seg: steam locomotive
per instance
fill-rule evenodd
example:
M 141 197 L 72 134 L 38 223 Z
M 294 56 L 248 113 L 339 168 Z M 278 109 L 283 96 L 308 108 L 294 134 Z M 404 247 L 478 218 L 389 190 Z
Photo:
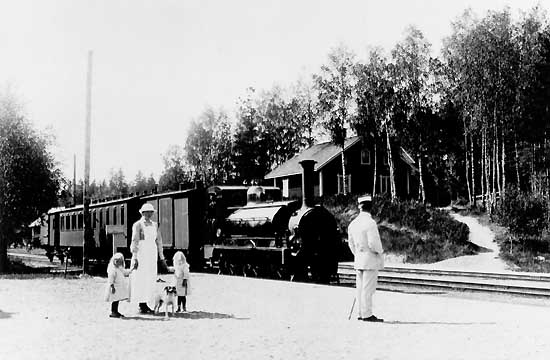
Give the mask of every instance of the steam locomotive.
M 342 244 L 334 216 L 323 207 L 313 205 L 313 160 L 301 161 L 303 169 L 302 185 L 303 193 L 301 204 L 295 200 L 283 200 L 280 189 L 275 187 L 213 186 L 207 189 L 197 188 L 160 194 L 136 195 L 91 202 L 90 208 L 94 241 L 87 257 L 98 263 L 106 262 L 115 251 L 121 252 L 130 259 L 131 226 L 140 216 L 138 210 L 143 203 L 151 203 L 157 211 L 154 216 L 162 235 L 165 255 L 169 260 L 176 251 L 185 251 L 193 271 L 214 270 L 220 273 L 326 282 L 336 277 L 339 254 Z M 82 260 L 83 210 L 82 205 L 70 208 L 52 209 L 48 214 L 48 237 L 44 239 L 42 244 L 51 260 L 56 255 L 65 254 L 76 265 Z

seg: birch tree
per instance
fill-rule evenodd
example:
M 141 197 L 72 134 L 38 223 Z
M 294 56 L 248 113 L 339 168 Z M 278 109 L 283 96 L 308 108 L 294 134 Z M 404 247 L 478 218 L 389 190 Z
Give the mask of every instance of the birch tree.
M 376 194 L 378 161 L 377 149 L 380 143 L 385 143 L 389 140 L 389 136 L 384 138 L 388 128 L 388 123 L 393 116 L 392 112 L 394 108 L 395 94 L 387 60 L 383 55 L 381 49 L 373 49 L 369 54 L 368 61 L 364 64 L 357 64 L 355 69 L 357 80 L 356 86 L 357 116 L 353 118 L 352 125 L 356 132 L 365 139 L 373 139 L 374 164 L 373 165 L 373 186 L 372 193 Z M 392 189 L 390 192 L 393 200 L 395 198 L 394 181 L 390 181 Z M 386 150 L 392 146 L 387 142 Z
M 314 79 L 318 93 L 318 101 L 320 113 L 322 114 L 321 123 L 323 127 L 327 130 L 333 143 L 341 148 L 342 186 L 343 195 L 347 194 L 345 159 L 345 142 L 353 110 L 354 103 L 352 95 L 355 81 L 353 71 L 355 55 L 343 45 L 332 50 L 329 54 L 327 63 L 321 66 L 320 74 L 314 74 Z

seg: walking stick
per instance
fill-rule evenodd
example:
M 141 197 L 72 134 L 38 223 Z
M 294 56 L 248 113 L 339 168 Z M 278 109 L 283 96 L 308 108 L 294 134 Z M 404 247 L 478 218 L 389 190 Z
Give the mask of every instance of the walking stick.
M 349 314 L 348 319 L 349 321 L 351 318 L 351 314 L 352 316 L 353 311 L 356 301 L 356 297 L 354 297 L 354 298 L 351 309 Z

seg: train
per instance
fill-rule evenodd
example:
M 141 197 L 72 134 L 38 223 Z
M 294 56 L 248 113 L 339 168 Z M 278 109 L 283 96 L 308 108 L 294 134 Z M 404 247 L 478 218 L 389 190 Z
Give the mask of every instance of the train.
M 210 270 L 225 274 L 266 277 L 327 283 L 337 278 L 338 263 L 343 241 L 338 229 L 335 217 L 323 206 L 314 204 L 313 193 L 313 160 L 303 160 L 302 200 L 283 200 L 281 189 L 271 186 L 212 186 L 205 188 L 199 185 L 191 189 L 162 193 L 136 194 L 92 201 L 90 207 L 93 241 L 87 254 L 92 263 L 105 264 L 114 252 L 122 252 L 128 260 L 131 256 L 130 249 L 132 224 L 140 218 L 139 209 L 143 203 L 150 203 L 157 210 L 154 215 L 162 235 L 165 257 L 170 260 L 176 251 L 182 251 L 186 254 L 192 270 L 197 271 Z M 55 257 L 66 258 L 74 264 L 81 264 L 83 235 L 83 205 L 73 207 L 51 209 L 48 213 L 48 236 L 42 238 L 42 245 L 51 261 Z

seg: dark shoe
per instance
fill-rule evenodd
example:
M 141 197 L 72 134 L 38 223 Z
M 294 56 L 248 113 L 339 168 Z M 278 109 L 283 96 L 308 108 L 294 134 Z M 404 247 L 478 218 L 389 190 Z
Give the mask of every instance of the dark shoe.
M 118 316 L 118 317 L 122 318 L 126 317 L 124 315 L 118 312 L 116 313 Z
M 151 314 L 155 312 L 151 309 L 145 304 L 140 304 L 139 312 L 142 314 Z
M 111 313 L 109 316 L 109 317 L 114 318 L 120 318 L 121 316 L 121 314 L 117 313 Z
M 357 320 L 361 321 L 364 319 L 362 317 L 358 317 Z
M 376 317 L 377 316 L 372 315 L 366 318 L 363 318 L 363 321 L 372 322 L 384 322 L 384 320 Z

